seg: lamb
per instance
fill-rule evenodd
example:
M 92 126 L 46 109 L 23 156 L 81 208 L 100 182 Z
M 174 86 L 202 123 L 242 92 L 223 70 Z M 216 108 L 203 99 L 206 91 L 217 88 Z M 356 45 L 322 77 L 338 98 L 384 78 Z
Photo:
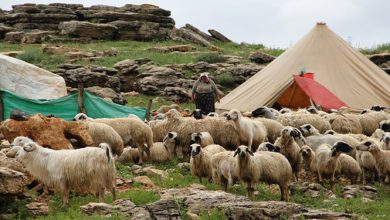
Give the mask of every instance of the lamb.
M 212 137 L 209 132 L 199 132 L 197 133 L 192 133 L 191 135 L 191 139 L 190 144 L 194 144 L 195 143 L 200 144 L 202 148 L 203 148 L 209 145 L 214 144 L 214 141 Z
M 370 176 L 370 180 L 374 180 L 378 178 L 378 171 L 376 167 L 376 163 L 375 159 L 372 154 L 367 151 L 360 151 L 358 150 L 356 155 L 356 159 L 362 170 L 362 177 L 361 179 L 364 185 L 367 181 L 367 179 L 368 179 L 366 174 L 369 174 Z
M 83 120 L 96 122 L 105 124 L 111 127 L 119 134 L 122 139 L 125 146 L 133 146 L 138 148 L 140 152 L 148 151 L 146 150 L 145 143 L 149 149 L 153 144 L 153 134 L 151 128 L 147 125 L 137 118 L 109 118 L 93 119 L 82 113 L 78 113 L 74 118 L 75 121 Z M 140 159 L 140 163 L 142 163 L 142 156 Z
M 267 133 L 267 138 L 269 142 L 274 143 L 275 141 L 279 136 L 283 128 L 283 125 L 279 122 L 278 121 L 266 118 L 256 118 L 255 120 L 261 121 L 264 126 L 265 126 Z
M 192 175 L 196 176 L 199 178 L 200 184 L 202 181 L 202 177 L 208 178 L 210 181 L 212 177 L 211 162 L 211 158 L 214 154 L 225 151 L 225 150 L 222 146 L 218 145 L 210 145 L 204 148 L 203 148 L 198 144 L 193 144 L 189 147 L 191 147 L 191 151 L 190 168 Z
M 241 112 L 233 108 L 226 117 L 227 120 L 231 120 L 235 123 L 235 127 L 239 135 L 241 143 L 246 143 L 248 147 L 252 150 L 256 150 L 255 148 L 260 144 L 266 140 L 267 132 L 266 134 L 267 131 L 264 125 L 259 121 L 249 119 L 242 117 Z
M 113 199 L 116 200 L 115 189 L 115 162 L 111 153 L 110 147 L 104 143 L 100 144 L 99 148 L 95 147 L 87 147 L 75 150 L 55 150 L 44 148 L 36 143 L 31 143 L 30 140 L 23 141 L 24 137 L 21 136 L 16 138 L 15 143 L 24 143 L 19 148 L 16 157 L 26 168 L 29 173 L 49 187 L 52 187 L 61 192 L 62 196 L 62 206 L 66 206 L 69 202 L 69 194 L 70 190 L 94 193 L 99 196 L 99 202 L 103 202 L 104 198 L 104 193 L 106 189 L 111 191 Z
M 215 154 L 211 157 L 211 161 L 212 177 L 214 183 L 223 186 L 224 191 L 228 191 L 227 190 L 228 185 L 232 185 L 239 180 L 239 178 L 237 174 L 237 162 L 235 158 L 233 157 L 234 153 L 233 151 L 224 151 Z
M 319 131 L 313 126 L 309 124 L 305 124 L 299 127 L 300 132 L 301 130 L 302 135 L 306 137 L 309 136 L 316 135 L 320 135 Z
M 380 176 L 384 176 L 387 180 L 390 176 L 390 151 L 381 149 L 376 142 L 377 141 L 371 140 L 366 140 L 368 141 L 361 142 L 357 148 L 357 150 L 362 151 L 368 151 L 374 158 L 376 167 Z
M 295 141 L 293 136 L 297 136 L 298 135 L 296 129 L 295 129 L 291 127 L 285 127 L 282 131 L 280 136 L 275 142 L 275 146 L 279 147 L 280 149 L 280 153 L 284 155 L 288 160 L 289 161 L 296 181 L 298 181 L 298 177 L 303 167 L 303 161 L 302 156 L 300 153 L 300 147 Z
M 142 155 L 143 161 L 147 161 L 160 162 L 172 160 L 176 155 L 176 149 L 179 144 L 178 138 L 176 132 L 169 132 L 164 139 L 163 142 L 157 142 L 153 143 L 153 147 L 149 149 L 149 156 L 146 152 Z M 138 149 L 129 147 L 127 147 L 117 160 L 121 161 L 123 163 L 133 162 L 134 163 L 139 163 L 141 155 Z
M 340 168 L 340 174 L 344 175 L 346 177 L 350 180 L 351 184 L 356 184 L 360 175 L 361 172 L 361 168 L 359 164 L 354 158 L 349 155 L 343 153 L 339 156 Z
M 319 147 L 315 153 L 314 163 L 315 169 L 317 173 L 318 180 L 320 184 L 323 184 L 323 177 L 330 177 L 330 181 L 331 189 L 334 190 L 335 176 L 336 172 L 341 168 L 340 166 L 339 158 L 342 152 L 348 152 L 353 149 L 347 144 L 343 142 L 336 142 L 331 149 L 329 144 L 324 144 Z
M 302 146 L 300 150 L 300 155 L 301 153 L 304 163 L 304 167 L 306 171 L 310 171 L 316 173 L 315 164 L 313 162 L 315 157 L 315 153 L 314 152 L 309 146 L 305 145 L 303 146 Z
M 241 180 L 247 184 L 247 194 L 250 199 L 254 199 L 254 185 L 259 182 L 264 182 L 270 184 L 278 184 L 281 192 L 281 200 L 288 201 L 289 193 L 288 186 L 292 177 L 292 169 L 287 159 L 282 155 L 278 153 L 265 151 L 263 152 L 258 152 L 254 153 L 246 146 L 240 145 L 234 153 L 234 157 L 238 156 L 237 157 L 237 174 Z

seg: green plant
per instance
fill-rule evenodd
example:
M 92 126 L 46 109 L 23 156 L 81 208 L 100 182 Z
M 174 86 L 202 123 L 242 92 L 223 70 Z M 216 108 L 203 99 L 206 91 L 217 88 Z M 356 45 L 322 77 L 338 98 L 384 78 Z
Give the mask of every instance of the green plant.
M 215 77 L 214 79 L 216 83 L 226 87 L 230 87 L 235 85 L 235 80 L 233 74 L 229 72 L 225 72 L 227 73 L 223 73 L 216 76 Z
M 199 215 L 199 219 L 202 220 L 223 220 L 228 218 L 226 216 L 224 210 L 215 208 L 214 208 L 210 210 L 201 210 L 200 214 Z
M 225 61 L 225 58 L 221 55 L 217 53 L 206 53 L 199 55 L 196 59 L 196 61 L 201 62 L 201 61 L 209 63 L 220 63 Z
M 17 58 L 24 61 L 32 64 L 36 64 L 40 63 L 43 59 L 42 53 L 41 53 L 39 49 L 35 48 L 28 48 L 22 53 L 17 55 L 16 58 Z

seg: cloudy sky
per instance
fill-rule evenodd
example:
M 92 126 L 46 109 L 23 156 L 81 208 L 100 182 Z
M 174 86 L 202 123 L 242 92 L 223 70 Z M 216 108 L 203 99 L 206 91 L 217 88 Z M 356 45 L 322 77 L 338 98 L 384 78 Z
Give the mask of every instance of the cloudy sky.
M 275 47 L 284 48 L 289 47 L 313 27 L 317 21 L 325 21 L 330 28 L 354 46 L 362 48 L 375 46 L 382 43 L 390 43 L 390 13 L 388 13 L 390 6 L 390 0 L 263 0 L 130 0 L 85 0 L 81 1 L 73 0 L 0 0 L 0 8 L 10 10 L 12 5 L 28 2 L 33 3 L 46 3 L 55 2 L 78 3 L 82 2 L 86 6 L 101 4 L 119 6 L 130 3 L 134 4 L 151 3 L 171 11 L 177 27 L 190 23 L 202 30 L 215 29 L 219 31 L 236 42 L 261 43 L 269 47 Z

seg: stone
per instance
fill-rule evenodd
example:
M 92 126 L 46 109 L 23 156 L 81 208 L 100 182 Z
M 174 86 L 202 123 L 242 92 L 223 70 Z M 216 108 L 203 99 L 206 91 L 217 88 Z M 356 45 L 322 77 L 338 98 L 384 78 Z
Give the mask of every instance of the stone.
M 115 92 L 113 89 L 109 88 L 104 88 L 97 86 L 92 86 L 94 87 L 90 87 L 86 88 L 86 90 L 94 94 L 103 98 L 108 98 L 112 100 L 113 102 L 118 104 L 123 105 L 127 104 L 127 100 L 120 94 Z
M 205 39 L 210 42 L 216 41 L 216 39 L 204 32 L 203 32 L 194 26 L 190 24 L 186 24 L 184 27 L 187 29 L 192 31 L 193 32 L 194 32 L 199 35 Z
M 186 162 L 181 162 L 183 163 L 178 163 L 177 166 L 178 168 L 183 169 L 189 169 L 190 167 L 190 163 Z
M 26 175 L 20 172 L 10 169 L 6 167 L 0 167 L 0 195 L 16 195 L 21 194 L 24 192 L 27 178 Z
M 20 13 L 18 12 L 33 13 L 40 13 L 41 11 L 37 6 L 36 4 L 24 4 L 20 5 L 12 5 L 13 12 Z
M 20 43 L 24 35 L 24 32 L 17 31 L 15 32 L 9 32 L 5 34 L 4 40 L 11 43 Z
M 24 51 L 8 51 L 4 52 L 1 52 L 0 54 L 12 57 L 15 57 L 19 55 L 24 53 Z
M 207 188 L 207 187 L 201 184 L 193 183 L 188 187 L 201 190 L 206 190 Z
M 269 55 L 259 51 L 255 52 L 253 52 L 249 55 L 248 59 L 252 62 L 254 63 L 261 64 L 272 62 L 275 58 L 275 57 Z
M 231 56 L 226 55 L 222 56 L 224 57 L 226 63 L 231 64 L 239 64 L 241 62 L 242 58 L 243 57 L 235 56 Z
M 225 42 L 233 42 L 225 36 L 219 32 L 213 29 L 209 29 L 208 31 L 211 35 L 214 38 L 220 41 Z
M 108 40 L 113 39 L 116 34 L 118 28 L 113 25 L 107 24 L 96 24 L 88 22 L 82 21 L 66 21 L 68 22 L 63 22 L 57 27 L 61 30 L 61 34 L 65 35 L 69 35 L 79 37 L 86 37 L 94 39 L 104 39 Z
M 25 169 L 23 165 L 15 158 L 11 158 L 5 155 L 4 153 L 0 152 L 0 167 L 6 167 L 15 171 L 18 171 L 24 173 L 25 171 Z
M 191 99 L 191 95 L 188 89 L 186 89 L 179 87 L 166 87 L 161 95 L 166 96 L 168 100 L 170 100 L 176 103 L 180 103 L 188 101 Z
M 369 55 L 368 58 L 377 65 L 380 65 L 389 61 L 390 61 L 390 53 L 383 53 L 379 54 Z
M 163 9 L 151 4 L 145 4 L 137 5 L 131 4 L 127 4 L 121 8 L 128 12 L 132 12 L 150 14 L 160 16 L 170 16 L 171 14 L 172 13 L 168 10 Z
M 321 196 L 322 196 L 328 199 L 332 199 L 336 198 L 336 196 L 332 191 L 327 189 L 321 185 L 317 183 L 307 182 L 303 182 L 301 183 L 293 183 L 290 187 L 292 195 L 293 194 L 297 194 L 312 198 L 317 198 Z
M 361 197 L 370 198 L 374 198 L 377 194 L 378 193 L 377 189 L 371 186 L 365 185 L 349 185 L 344 187 L 343 188 L 343 198 L 348 198 L 346 199 Z
M 187 44 L 188 45 L 176 45 L 172 46 L 158 47 L 147 48 L 146 50 L 148 51 L 152 51 L 164 53 L 175 52 L 189 52 L 197 49 L 191 45 Z
M 143 22 L 137 21 L 130 21 L 116 20 L 118 21 L 113 21 L 107 24 L 114 25 L 117 29 L 116 35 L 115 37 L 120 40 L 142 40 L 146 41 L 155 40 L 162 40 L 167 39 L 170 30 L 173 26 L 164 27 L 161 23 L 150 22 L 144 21 Z
M 131 166 L 131 170 L 134 171 L 135 170 L 142 169 L 142 166 L 135 164 Z
M 71 52 L 79 52 L 79 50 L 75 48 L 72 48 L 61 45 L 62 46 L 54 45 L 46 45 L 44 44 L 40 47 L 42 48 L 42 52 L 48 54 L 53 54 L 62 55 Z
M 144 169 L 143 167 L 143 173 L 144 171 L 147 175 L 154 176 L 159 176 L 161 178 L 166 179 L 168 176 L 168 172 L 166 171 L 161 170 L 149 167 L 145 167 Z
M 200 45 L 206 47 L 212 46 L 212 44 L 208 41 L 198 34 L 190 30 L 183 27 L 178 29 L 177 28 L 173 28 L 169 33 L 169 37 L 173 40 L 178 41 L 185 41 Z
M 174 219 L 180 219 L 180 208 L 176 201 L 172 199 L 166 200 L 163 199 L 146 206 L 147 208 L 152 214 L 155 219 L 167 219 L 165 220 Z
M 149 177 L 145 176 L 137 176 L 133 178 L 133 182 L 135 183 L 139 183 L 147 187 L 154 188 L 156 187 L 154 183 L 151 181 Z
M 0 39 L 4 39 L 5 35 L 6 35 L 6 33 L 14 31 L 14 28 L 10 27 L 0 23 Z
M 138 74 L 138 68 L 142 65 L 147 64 L 151 62 L 151 60 L 146 58 L 142 58 L 140 59 L 136 59 L 134 60 L 128 59 L 120 61 L 114 64 L 113 67 L 114 68 L 118 70 L 119 74 L 124 75 Z
M 36 217 L 46 215 L 48 215 L 49 211 L 49 208 L 47 203 L 32 202 L 32 203 L 27 204 L 26 207 L 28 211 L 31 215 Z
M 21 40 L 21 43 L 30 44 L 39 44 L 46 40 L 50 38 L 50 34 L 51 35 L 54 33 L 50 31 L 46 31 L 36 30 L 34 31 L 25 33 Z

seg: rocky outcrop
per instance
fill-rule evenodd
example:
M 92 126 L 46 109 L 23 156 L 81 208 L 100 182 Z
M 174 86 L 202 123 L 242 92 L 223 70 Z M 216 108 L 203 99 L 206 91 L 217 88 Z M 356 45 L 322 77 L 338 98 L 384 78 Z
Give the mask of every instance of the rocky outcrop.
M 112 89 L 117 92 L 120 92 L 121 83 L 119 78 L 113 75 L 117 74 L 117 69 L 108 68 L 97 66 L 86 66 L 75 64 L 64 64 L 57 67 L 59 68 L 53 72 L 63 77 L 67 85 L 74 88 L 77 88 L 79 83 L 83 83 L 85 87 L 100 86 L 98 87 L 107 87 Z
M 352 198 L 360 197 L 367 198 L 374 198 L 376 195 L 377 197 L 378 190 L 375 188 L 371 186 L 365 185 L 366 186 L 356 185 L 350 185 L 343 187 L 343 198 L 349 199 Z
M 168 34 L 175 24 L 174 20 L 170 16 L 170 11 L 162 9 L 156 6 L 147 4 L 141 5 L 136 5 L 128 4 L 122 7 L 118 7 L 99 5 L 89 7 L 85 7 L 80 4 L 71 4 L 53 3 L 48 5 L 36 4 L 32 4 L 14 5 L 12 11 L 4 11 L 0 15 L 0 22 L 5 25 L 0 27 L 0 39 L 4 37 L 6 33 L 15 30 L 28 32 L 35 29 L 46 31 L 52 31 L 76 37 L 95 39 L 105 39 L 109 40 L 114 39 L 149 40 L 164 39 L 168 38 Z
M 275 58 L 275 57 L 269 55 L 258 51 L 250 54 L 248 58 L 251 62 L 259 64 L 263 64 L 272 62 Z
M 380 65 L 385 63 L 389 61 L 390 61 L 390 53 L 383 53 L 379 54 L 369 55 L 368 58 L 377 65 L 380 66 Z
M 97 86 L 92 86 L 94 87 L 89 87 L 84 90 L 86 90 L 109 101 L 119 104 L 123 105 L 127 104 L 127 100 L 119 93 L 116 93 L 113 89 L 109 88 L 104 88 Z
M 207 31 L 211 34 L 211 36 L 214 38 L 220 41 L 225 42 L 233 42 L 225 36 L 219 32 L 213 29 L 211 29 Z
M 6 167 L 0 167 L 0 198 L 3 196 L 13 196 L 21 194 L 24 192 L 25 187 L 27 179 L 26 175 L 20 172 L 10 169 Z

